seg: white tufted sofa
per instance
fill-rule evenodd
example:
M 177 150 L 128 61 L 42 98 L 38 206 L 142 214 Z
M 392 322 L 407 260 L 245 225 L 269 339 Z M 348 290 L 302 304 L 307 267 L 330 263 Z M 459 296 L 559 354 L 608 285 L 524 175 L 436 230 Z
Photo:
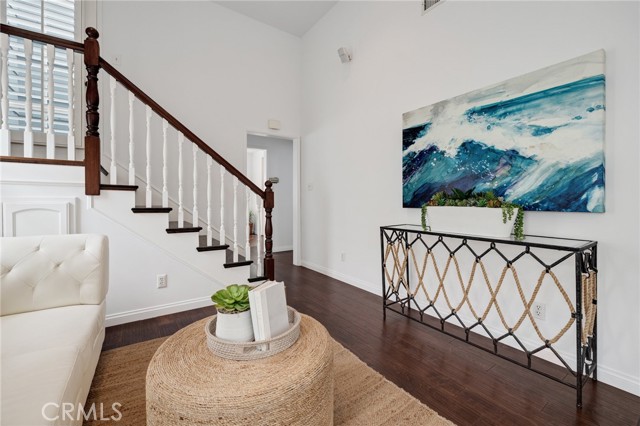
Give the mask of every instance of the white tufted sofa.
M 0 239 L 1 281 L 0 304 L 1 406 L 0 423 L 7 426 L 30 425 L 81 425 L 82 415 L 77 419 L 78 405 L 85 403 L 98 360 L 104 338 L 105 300 L 108 284 L 108 241 L 104 235 L 53 235 L 36 237 L 8 237 Z M 73 416 L 63 413 L 64 403 L 74 403 Z

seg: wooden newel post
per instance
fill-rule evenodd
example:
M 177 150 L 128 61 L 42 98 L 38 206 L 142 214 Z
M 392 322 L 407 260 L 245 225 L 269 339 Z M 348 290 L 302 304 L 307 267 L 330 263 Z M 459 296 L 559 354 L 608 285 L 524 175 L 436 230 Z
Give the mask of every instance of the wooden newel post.
M 268 179 L 265 184 L 266 188 L 265 191 L 264 206 L 266 214 L 265 231 L 265 249 L 264 268 L 267 279 L 271 280 L 275 280 L 275 267 L 272 250 L 273 246 L 272 236 L 273 232 L 272 221 L 272 211 L 274 207 L 274 193 L 272 189 L 273 183 Z
M 90 27 L 85 30 L 87 37 L 84 42 L 84 61 L 87 72 L 86 95 L 87 110 L 86 115 L 87 129 L 85 139 L 85 191 L 86 195 L 100 195 L 100 148 L 99 125 L 99 103 L 98 80 L 100 49 L 98 40 L 99 34 L 95 28 Z

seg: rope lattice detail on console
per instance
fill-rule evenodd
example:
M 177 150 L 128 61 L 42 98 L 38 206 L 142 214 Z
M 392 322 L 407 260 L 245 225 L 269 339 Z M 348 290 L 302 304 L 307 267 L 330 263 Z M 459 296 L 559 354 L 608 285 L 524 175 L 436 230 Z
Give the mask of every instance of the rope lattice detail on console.
M 589 274 L 582 274 L 582 304 L 585 318 L 584 327 L 582 335 L 582 346 L 588 346 L 588 338 L 593 337 L 595 324 L 597 305 L 597 273 L 591 270 Z
M 576 310 L 570 298 L 554 272 L 546 266 L 539 275 L 531 296 L 526 298 L 515 264 L 509 261 L 503 268 L 496 284 L 492 285 L 482 258 L 478 256 L 472 266 L 468 281 L 464 281 L 460 264 L 456 256 L 457 249 L 450 251 L 443 269 L 439 266 L 433 251 L 429 246 L 420 262 L 413 244 L 406 246 L 400 240 L 386 244 L 385 263 L 392 254 L 394 262 L 391 275 L 388 266 L 385 270 L 387 280 L 394 292 L 398 292 L 401 283 L 411 298 L 422 292 L 430 305 L 420 311 L 422 312 L 435 305 L 441 295 L 453 315 L 466 305 L 478 322 L 484 322 L 494 307 L 504 329 L 511 335 L 520 328 L 527 318 L 541 341 L 546 344 L 553 344 L 562 338 L 575 322 Z M 552 337 L 544 336 L 531 310 L 547 276 L 560 293 L 568 309 L 568 319 L 560 331 Z M 522 312 L 514 324 L 509 324 L 500 305 L 498 295 L 505 285 L 506 274 L 511 274 L 523 308 Z M 583 335 L 583 343 L 593 332 L 593 325 L 595 318 L 595 306 L 591 301 L 595 296 L 595 273 L 583 277 L 583 293 L 586 316 L 585 331 Z M 490 300 L 480 316 L 479 311 L 472 303 L 469 296 L 478 267 L 482 274 L 483 280 L 490 294 Z M 445 283 L 452 264 L 455 268 L 455 276 L 464 296 L 456 303 L 452 300 Z M 403 277 L 410 256 L 417 275 L 417 282 L 412 290 Z M 436 278 L 436 288 L 428 291 L 427 272 L 431 266 Z

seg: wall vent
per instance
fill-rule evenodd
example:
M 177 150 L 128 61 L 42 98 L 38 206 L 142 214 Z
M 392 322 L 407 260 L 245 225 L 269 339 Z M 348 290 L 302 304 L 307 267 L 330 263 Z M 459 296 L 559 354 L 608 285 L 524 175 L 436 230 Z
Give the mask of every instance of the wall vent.
M 433 8 L 437 5 L 444 1 L 445 0 L 422 0 L 422 12 L 423 14 Z

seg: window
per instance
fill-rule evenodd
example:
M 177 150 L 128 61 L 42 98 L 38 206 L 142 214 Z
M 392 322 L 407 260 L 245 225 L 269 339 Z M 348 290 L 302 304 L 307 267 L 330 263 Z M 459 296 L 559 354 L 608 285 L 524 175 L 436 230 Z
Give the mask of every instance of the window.
M 78 14 L 74 0 L 5 0 L 3 13 L 5 22 L 10 25 L 58 37 L 72 40 L 76 40 L 77 18 Z M 9 79 L 9 116 L 8 125 L 11 130 L 24 130 L 26 123 L 25 115 L 26 95 L 25 83 L 26 73 L 25 43 L 23 38 L 10 36 L 8 65 Z M 45 66 L 46 47 L 41 43 L 33 41 L 32 70 L 32 121 L 31 125 L 36 141 L 44 141 L 38 134 L 47 132 L 47 99 L 48 75 Z M 69 130 L 68 67 L 66 49 L 56 48 L 53 74 L 54 94 L 54 132 L 67 134 Z M 15 132 L 17 137 L 22 132 Z M 78 78 L 77 72 L 75 76 L 77 82 Z

